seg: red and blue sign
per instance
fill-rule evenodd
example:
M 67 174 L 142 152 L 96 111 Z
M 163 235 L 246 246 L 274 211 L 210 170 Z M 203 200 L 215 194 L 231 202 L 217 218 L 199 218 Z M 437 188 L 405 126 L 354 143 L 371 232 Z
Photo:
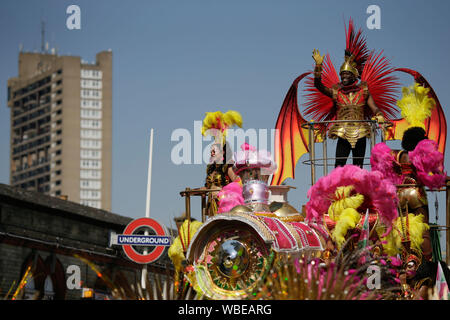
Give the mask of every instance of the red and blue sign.
M 144 217 L 146 218 L 139 218 L 129 223 L 122 234 L 117 236 L 115 243 L 122 246 L 125 253 L 130 260 L 140 264 L 147 264 L 155 261 L 160 258 L 164 251 L 164 248 L 171 245 L 171 238 L 168 234 L 165 227 L 153 219 Z M 135 250 L 134 246 L 139 246 L 154 247 L 154 249 L 146 254 L 142 254 Z M 135 232 L 144 228 L 153 230 L 155 234 L 151 235 L 136 234 Z

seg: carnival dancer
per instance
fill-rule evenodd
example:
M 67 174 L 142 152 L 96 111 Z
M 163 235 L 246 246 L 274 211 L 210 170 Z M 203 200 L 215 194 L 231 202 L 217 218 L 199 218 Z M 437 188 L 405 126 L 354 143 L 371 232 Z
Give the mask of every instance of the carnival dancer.
M 391 121 L 398 116 L 395 96 L 399 88 L 398 80 L 392 73 L 396 70 L 390 65 L 390 61 L 380 53 L 368 50 L 360 28 L 357 32 L 351 18 L 346 33 L 346 59 L 340 70 L 342 72 L 341 79 L 331 61 L 329 54 L 323 56 L 316 50 L 312 51 L 316 62 L 315 70 L 303 73 L 294 80 L 283 102 L 275 127 L 278 131 L 275 138 L 276 157 L 279 170 L 274 174 L 271 185 L 279 185 L 287 178 L 295 178 L 295 166 L 302 155 L 310 151 L 312 135 L 315 143 L 326 137 L 326 132 L 329 128 L 331 137 L 341 139 L 337 148 L 337 160 L 334 167 L 345 165 L 349 153 L 353 150 L 354 164 L 362 167 L 364 160 L 366 139 L 370 132 L 368 123 L 372 118 L 380 123 Z M 305 87 L 302 91 L 305 100 L 302 104 L 304 108 L 302 115 L 299 110 L 298 97 L 298 85 L 305 78 Z M 350 122 L 338 122 L 333 126 L 328 123 L 338 120 L 346 120 Z M 311 135 L 311 129 L 315 133 Z
M 403 116 L 410 126 L 404 133 L 402 139 L 402 150 L 392 150 L 384 143 L 376 144 L 372 151 L 371 160 L 372 170 L 381 172 L 385 177 L 398 186 L 397 193 L 398 193 L 400 209 L 403 216 L 410 214 L 423 217 L 424 223 L 429 224 L 429 213 L 427 197 L 425 187 L 437 189 L 445 185 L 446 177 L 443 166 L 443 154 L 438 151 L 437 143 L 427 138 L 424 128 L 424 121 L 430 116 L 436 102 L 428 94 L 430 90 L 416 83 L 412 86 L 403 88 L 403 98 L 397 102 Z M 429 261 L 432 257 L 432 247 L 428 227 L 423 234 L 424 240 L 421 247 L 425 259 Z
M 422 262 L 420 253 L 416 251 L 406 251 L 410 254 L 405 255 L 403 258 L 405 262 L 404 265 L 404 271 L 399 277 L 401 284 L 401 290 L 402 298 L 411 299 L 421 299 L 428 300 L 428 289 L 432 288 L 433 280 L 431 276 L 429 276 L 429 272 L 424 273 L 423 271 L 425 265 Z
M 393 230 L 387 237 L 383 239 L 383 245 L 386 250 L 386 254 L 391 256 L 391 260 L 396 259 L 394 255 L 401 256 L 401 261 L 402 271 L 398 276 L 401 286 L 401 299 L 430 299 L 429 295 L 429 291 L 435 284 L 437 279 L 438 265 L 439 263 L 446 272 L 444 273 L 445 279 L 440 279 L 448 283 L 450 272 L 445 262 L 441 261 L 434 261 L 423 259 L 422 245 L 425 239 L 424 234 L 429 228 L 428 224 L 423 221 L 423 215 L 415 215 L 410 213 L 405 215 L 401 214 L 395 221 Z
M 226 140 L 226 133 L 229 128 L 235 125 L 242 127 L 242 117 L 240 113 L 236 111 L 230 110 L 225 113 L 220 111 L 212 112 L 207 112 L 203 122 L 202 131 L 202 135 L 210 135 L 214 137 L 214 142 L 211 146 L 210 159 L 206 169 L 206 176 L 204 188 L 218 190 L 208 193 L 207 212 L 209 216 L 217 215 L 218 205 L 218 193 L 223 187 L 234 181 L 238 181 L 241 179 L 233 171 L 232 151 Z
M 231 151 L 227 143 L 223 144 L 216 143 L 211 146 L 209 165 L 208 163 L 206 170 L 207 177 L 206 175 L 205 186 L 207 189 L 220 188 L 224 187 L 232 181 L 236 180 L 238 177 L 233 170 L 233 163 L 232 159 L 227 159 Z
M 356 66 L 355 56 L 346 50 L 345 53 L 345 60 L 340 69 L 340 75 L 341 81 L 331 88 L 326 87 L 322 82 L 321 78 L 323 58 L 318 50 L 314 48 L 313 55 L 316 65 L 314 71 L 314 85 L 320 92 L 333 99 L 337 110 L 336 120 L 340 121 L 345 120 L 349 122 L 338 122 L 333 124 L 330 128 L 328 134 L 330 138 L 337 140 L 335 167 L 342 166 L 346 164 L 348 156 L 352 152 L 353 160 L 353 164 L 362 168 L 364 160 L 366 145 L 366 138 L 370 136 L 371 130 L 369 123 L 360 121 L 367 120 L 367 114 L 375 115 L 371 118 L 381 124 L 385 122 L 384 116 L 376 105 L 369 91 L 367 83 L 363 81 L 357 82 L 360 75 Z M 367 112 L 367 106 L 371 112 Z M 350 122 L 355 119 L 358 122 Z

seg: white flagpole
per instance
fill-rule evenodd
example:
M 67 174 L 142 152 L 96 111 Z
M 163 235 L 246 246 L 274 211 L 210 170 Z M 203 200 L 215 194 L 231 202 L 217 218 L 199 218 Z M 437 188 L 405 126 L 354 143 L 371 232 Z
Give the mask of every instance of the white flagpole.
M 150 132 L 150 147 L 149 154 L 148 173 L 147 188 L 146 207 L 146 217 L 150 217 L 150 206 L 151 186 L 151 181 L 152 163 L 153 143 L 153 127 Z
M 150 206 L 151 184 L 151 180 L 152 164 L 153 142 L 153 127 L 150 132 L 150 144 L 149 153 L 148 172 L 147 187 L 146 204 L 146 208 L 145 217 L 149 218 L 150 216 Z M 147 264 L 145 264 L 142 271 L 141 286 L 144 289 L 146 289 L 147 267 Z M 147 248 L 145 248 L 144 251 L 144 255 L 148 254 Z M 148 235 L 148 231 L 145 231 L 145 235 Z

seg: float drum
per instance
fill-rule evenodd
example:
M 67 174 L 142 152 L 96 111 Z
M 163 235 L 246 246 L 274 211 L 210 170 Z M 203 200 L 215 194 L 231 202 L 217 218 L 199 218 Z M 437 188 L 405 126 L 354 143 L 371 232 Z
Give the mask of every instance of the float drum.
M 302 222 L 286 222 L 274 217 L 260 216 L 250 213 L 225 213 L 213 217 L 201 226 L 192 240 L 187 253 L 188 263 L 194 267 L 190 270 L 195 273 L 196 284 L 208 298 L 217 300 L 246 298 L 265 276 L 272 265 L 273 259 L 277 252 L 284 252 L 304 254 L 309 254 L 323 251 L 323 242 L 316 232 L 306 224 Z

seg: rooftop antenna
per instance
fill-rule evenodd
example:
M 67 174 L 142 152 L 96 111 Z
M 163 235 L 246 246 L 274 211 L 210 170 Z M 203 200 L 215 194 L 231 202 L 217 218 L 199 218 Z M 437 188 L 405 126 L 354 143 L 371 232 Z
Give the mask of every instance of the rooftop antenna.
M 44 53 L 45 49 L 45 21 L 43 20 L 41 20 L 41 53 Z

